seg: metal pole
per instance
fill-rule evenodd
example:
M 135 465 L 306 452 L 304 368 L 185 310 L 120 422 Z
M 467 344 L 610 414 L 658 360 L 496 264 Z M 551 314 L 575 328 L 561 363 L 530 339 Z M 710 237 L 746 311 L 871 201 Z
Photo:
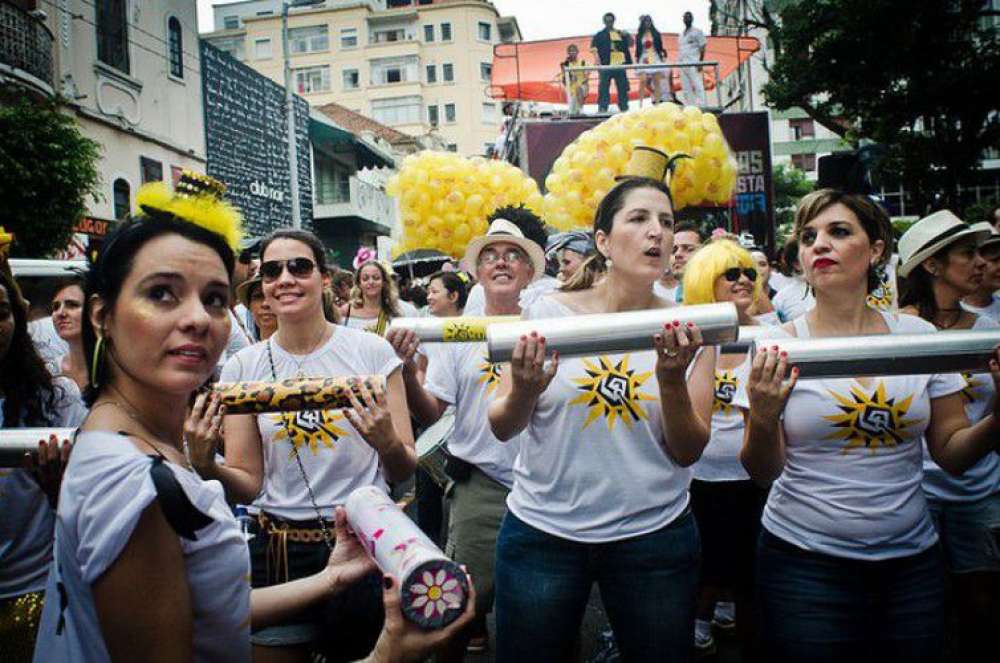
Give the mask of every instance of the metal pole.
M 299 195 L 299 181 L 295 115 L 292 87 L 288 40 L 288 18 L 289 4 L 288 0 L 282 0 L 282 39 L 286 109 L 287 116 L 288 161 L 289 163 L 292 227 L 297 229 L 301 228 L 301 213 Z

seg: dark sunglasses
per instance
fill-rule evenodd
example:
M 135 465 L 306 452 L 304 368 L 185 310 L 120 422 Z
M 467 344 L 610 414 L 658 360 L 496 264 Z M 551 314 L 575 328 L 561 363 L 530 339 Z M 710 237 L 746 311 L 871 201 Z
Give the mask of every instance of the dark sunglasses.
M 757 269 L 751 268 L 744 268 L 734 267 L 726 270 L 723 274 L 724 278 L 729 282 L 735 282 L 739 280 L 741 274 L 747 277 L 751 282 L 755 282 L 758 275 Z
M 268 282 L 272 282 L 278 279 L 281 275 L 286 266 L 290 275 L 296 278 L 305 278 L 311 275 L 315 267 L 315 263 L 311 259 L 302 257 L 285 260 L 270 260 L 262 263 L 259 270 L 263 281 Z

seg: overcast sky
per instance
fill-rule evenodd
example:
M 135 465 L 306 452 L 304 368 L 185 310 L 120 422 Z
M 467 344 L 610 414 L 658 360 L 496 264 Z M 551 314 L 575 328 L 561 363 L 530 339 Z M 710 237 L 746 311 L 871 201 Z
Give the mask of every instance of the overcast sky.
M 633 31 L 638 24 L 639 14 L 650 13 L 658 29 L 663 32 L 679 32 L 683 29 L 682 16 L 685 11 L 691 11 L 694 16 L 694 25 L 709 33 L 708 14 L 709 2 L 705 0 L 670 0 L 658 2 L 654 0 L 492 0 L 501 15 L 512 15 L 516 17 L 525 40 L 532 40 L 589 34 L 602 28 L 601 17 L 609 9 L 616 14 L 618 27 Z M 199 16 L 199 30 L 203 32 L 212 30 L 212 5 L 228 4 L 230 0 L 197 0 Z

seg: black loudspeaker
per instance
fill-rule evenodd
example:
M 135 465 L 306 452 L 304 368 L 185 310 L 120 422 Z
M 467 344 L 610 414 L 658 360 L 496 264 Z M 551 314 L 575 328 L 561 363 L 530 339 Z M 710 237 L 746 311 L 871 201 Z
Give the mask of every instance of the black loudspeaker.
M 880 145 L 871 144 L 850 152 L 837 152 L 818 158 L 818 188 L 833 188 L 856 194 L 871 195 L 878 190 L 874 180 L 874 173 L 885 152 Z

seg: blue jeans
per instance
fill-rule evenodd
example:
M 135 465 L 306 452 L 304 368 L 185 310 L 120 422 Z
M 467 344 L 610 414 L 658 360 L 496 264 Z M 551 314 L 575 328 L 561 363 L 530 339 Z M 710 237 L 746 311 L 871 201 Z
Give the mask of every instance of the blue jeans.
M 598 100 L 598 110 L 602 113 L 606 112 L 610 103 L 610 84 L 613 79 L 615 82 L 617 93 L 617 104 L 620 111 L 623 112 L 628 110 L 628 101 L 629 83 L 627 77 L 626 70 L 600 70 L 599 75 Z
M 757 631 L 762 639 L 763 660 L 776 663 L 807 661 L 844 663 L 939 662 L 942 653 L 944 630 L 944 568 L 939 544 L 913 556 L 873 561 L 842 558 L 806 551 L 764 531 L 759 541 L 756 598 L 760 620 Z
M 686 661 L 690 658 L 694 633 L 695 601 L 699 567 L 700 546 L 696 524 L 689 511 L 658 531 L 631 539 L 599 544 L 584 544 L 556 537 L 533 528 L 508 512 L 503 521 L 498 538 L 495 582 L 497 663 L 553 662 L 565 659 L 572 649 L 592 587 L 595 580 L 624 661 Z

